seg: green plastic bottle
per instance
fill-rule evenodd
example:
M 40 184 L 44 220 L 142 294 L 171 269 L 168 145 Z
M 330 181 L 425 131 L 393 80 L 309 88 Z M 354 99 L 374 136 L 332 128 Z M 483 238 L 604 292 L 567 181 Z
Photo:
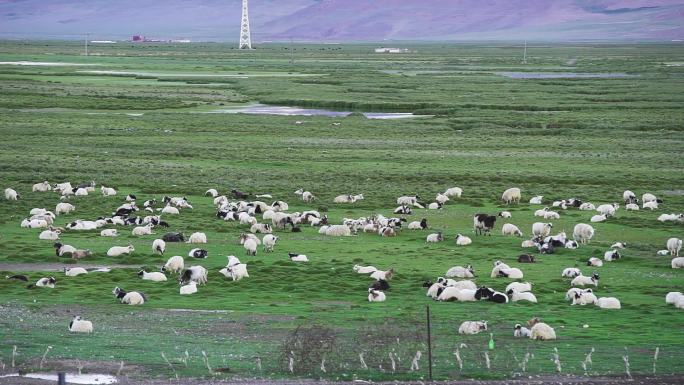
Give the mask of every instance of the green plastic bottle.
M 490 339 L 488 345 L 489 350 L 494 350 L 495 346 L 495 344 L 493 338 L 493 333 L 490 333 Z

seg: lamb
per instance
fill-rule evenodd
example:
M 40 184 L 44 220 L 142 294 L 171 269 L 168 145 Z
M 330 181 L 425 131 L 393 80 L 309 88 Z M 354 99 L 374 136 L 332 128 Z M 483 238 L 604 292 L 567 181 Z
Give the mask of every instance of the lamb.
M 351 230 L 348 226 L 344 225 L 330 225 L 326 230 L 326 235 L 329 236 L 351 236 Z
M 568 249 L 577 249 L 579 245 L 578 245 L 577 241 L 571 240 L 566 240 L 564 247 Z
M 110 196 L 114 196 L 118 193 L 117 192 L 114 188 L 110 188 L 103 186 L 101 186 L 101 192 L 104 197 Z
M 665 249 L 663 250 L 659 250 L 655 253 L 659 256 L 666 256 L 670 254 L 669 250 Z
M 502 201 L 507 204 L 514 203 L 519 203 L 519 202 L 521 198 L 521 190 L 518 188 L 510 188 L 506 190 L 505 190 L 503 194 L 502 195 Z
M 478 289 L 475 294 L 475 299 L 479 300 L 483 299 L 487 299 L 490 301 L 497 303 L 507 303 L 509 299 L 506 294 L 498 292 L 490 288 L 482 286 Z
M 502 211 L 498 213 L 498 216 L 507 219 L 512 217 L 512 214 L 508 211 Z
M 252 256 L 256 256 L 257 252 L 257 244 L 255 240 L 251 239 L 247 239 L 246 241 L 245 239 L 243 246 L 247 252 L 247 255 Z
M 336 197 L 333 200 L 334 203 L 355 203 L 356 200 L 353 195 L 340 195 Z
M 302 193 L 302 200 L 305 202 L 310 203 L 316 200 L 316 198 L 311 192 L 307 191 L 306 191 Z
M 194 281 L 190 281 L 189 283 L 180 287 L 180 295 L 190 295 L 198 292 L 197 285 L 198 284 Z
M 650 193 L 644 193 L 642 196 L 642 202 L 644 203 L 651 202 L 653 201 L 658 202 L 658 198 L 654 195 Z
M 189 250 L 188 256 L 194 258 L 200 259 L 204 259 L 208 257 L 208 251 L 204 249 L 196 248 Z
M 522 254 L 518 256 L 517 261 L 520 263 L 535 263 L 536 261 L 534 256 L 530 254 Z
M 459 199 L 462 195 L 463 190 L 461 188 L 457 187 L 453 187 L 448 189 L 443 193 L 448 197 L 459 197 Z
M 66 245 L 59 242 L 55 243 L 54 243 L 53 247 L 55 248 L 55 252 L 57 256 L 63 256 L 66 254 L 71 254 L 77 250 L 76 248 L 70 245 Z
M 55 212 L 57 215 L 64 214 L 68 214 L 75 210 L 75 206 L 69 203 L 63 202 L 57 204 L 55 208 Z
M 218 272 L 222 274 L 227 278 L 231 278 L 233 282 L 234 281 L 238 281 L 244 278 L 250 278 L 247 269 L 247 264 L 238 263 L 231 265 L 227 266 Z
M 536 247 L 536 243 L 534 239 L 530 240 L 525 240 L 521 243 L 521 247 L 523 248 L 527 248 Z
M 184 260 L 182 256 L 173 256 L 169 258 L 165 264 L 161 269 L 162 273 L 167 271 L 175 274 L 176 273 L 180 273 L 184 268 Z
M 368 291 L 368 301 L 371 302 L 383 302 L 386 300 L 386 296 L 384 292 L 377 290 L 372 289 L 374 288 L 369 288 Z
M 59 236 L 61 232 L 61 230 L 57 229 L 49 229 L 42 231 L 39 235 L 39 239 L 42 240 L 47 240 L 54 241 L 59 240 Z
M 144 294 L 136 291 L 131 292 L 127 292 L 123 290 L 116 286 L 112 293 L 114 294 L 116 298 L 120 300 L 121 303 L 132 305 L 143 305 L 146 301 Z
M 455 238 L 456 245 L 461 246 L 469 245 L 472 243 L 472 239 L 466 236 L 460 235 L 462 234 L 457 234 Z
M 532 232 L 534 237 L 544 238 L 548 236 L 553 226 L 552 223 L 549 223 L 535 222 L 532 227 Z
M 586 211 L 592 211 L 596 210 L 596 209 L 595 205 L 589 202 L 585 202 L 580 205 L 579 210 Z
M 578 242 L 582 244 L 587 244 L 593 237 L 595 232 L 593 227 L 587 224 L 581 223 L 574 226 L 573 233 L 573 239 Z
M 671 268 L 675 269 L 684 268 L 684 257 L 676 257 L 671 260 Z
M 593 275 L 589 277 L 582 275 L 580 275 L 574 278 L 571 282 L 571 286 L 580 286 L 593 285 L 596 287 L 598 286 L 599 278 L 599 277 L 598 273 L 593 273 Z
M 482 331 L 487 331 L 487 321 L 464 321 L 459 327 L 458 332 L 459 334 L 470 335 L 478 334 Z
M 116 237 L 118 236 L 118 232 L 117 229 L 105 229 L 100 232 L 100 236 L 105 237 Z
M 107 253 L 107 256 L 112 257 L 117 257 L 122 255 L 127 254 L 129 255 L 135 251 L 135 249 L 133 245 L 128 245 L 130 246 L 123 247 L 119 246 L 115 246 L 110 248 Z
M 621 257 L 620 253 L 616 250 L 611 250 L 604 253 L 604 260 L 609 261 L 614 261 L 621 258 Z
M 170 205 L 171 204 L 167 204 L 161 211 L 162 214 L 177 215 L 181 214 L 180 213 L 179 209 Z
M 565 268 L 563 271 L 561 276 L 565 278 L 573 278 L 578 276 L 582 274 L 581 273 L 580 269 L 576 268 Z
M 206 284 L 207 280 L 207 271 L 203 266 L 195 265 L 197 266 L 192 266 L 185 270 L 180 276 L 179 281 L 183 285 L 188 283 L 193 280 L 199 284 Z
M 84 320 L 79 316 L 75 316 L 69 324 L 69 331 L 72 332 L 84 333 L 88 333 L 88 334 L 93 332 L 93 325 L 91 321 Z
M 559 213 L 552 211 L 547 211 L 544 215 L 544 219 L 560 219 L 560 217 Z
M 596 305 L 603 309 L 621 309 L 621 305 L 620 301 L 616 298 L 612 297 L 602 297 L 597 299 Z
M 77 250 L 73 251 L 71 255 L 72 259 L 77 260 L 88 257 L 92 256 L 92 252 L 88 249 L 84 250 Z
M 437 202 L 433 202 L 429 204 L 428 204 L 427 208 L 430 210 L 437 210 L 442 209 L 443 205 L 442 203 Z M 410 209 L 409 207 L 407 214 L 411 214 Z
M 667 240 L 666 246 L 671 256 L 675 256 L 678 257 L 679 255 L 679 251 L 681 250 L 683 241 L 681 239 L 675 238 L 671 238 Z
M 629 203 L 625 205 L 625 209 L 628 211 L 639 211 L 639 207 L 637 204 L 631 203 Z
M 206 196 L 207 195 L 211 196 L 213 198 L 217 198 L 219 195 L 218 191 L 215 189 L 211 188 L 207 190 L 204 195 Z
M 576 298 L 576 294 L 592 294 L 593 296 L 593 292 L 592 289 L 588 288 L 589 289 L 583 289 L 575 287 L 572 288 L 571 288 L 566 292 L 565 299 L 568 300 L 572 301 Z M 595 295 L 594 297 L 594 301 L 596 300 Z M 589 303 L 594 303 L 590 301 Z M 592 297 L 587 297 L 590 298 Z
M 475 295 L 477 291 L 472 289 L 463 289 L 456 287 L 445 287 L 437 289 L 437 301 L 449 301 L 454 300 L 462 302 L 471 302 L 476 301 Z
M 624 249 L 627 247 L 627 243 L 625 242 L 617 242 L 612 245 L 611 244 L 611 249 Z
M 619 207 L 619 204 L 615 203 L 611 204 L 607 204 L 599 205 L 596 209 L 596 211 L 605 216 L 608 217 L 614 216 L 616 211 Z
M 500 268 L 499 270 L 498 277 L 503 277 L 513 279 L 522 279 L 523 277 L 523 273 L 520 269 L 516 268 Z
M 513 292 L 528 292 L 532 290 L 532 284 L 529 282 L 523 282 L 525 283 L 517 282 L 513 282 L 506 286 L 505 292 L 510 295 Z
M 385 271 L 377 270 L 372 273 L 371 273 L 370 277 L 376 280 L 381 280 L 388 281 L 392 279 L 394 275 L 395 272 L 393 268 L 388 269 L 390 270 Z
M 412 210 L 409 206 L 405 205 L 403 205 L 394 209 L 393 213 L 396 214 L 403 214 L 408 215 L 412 214 Z
M 604 266 L 603 265 L 603 261 L 600 259 L 595 257 L 591 257 L 587 262 L 587 266 L 600 267 Z
M 540 195 L 532 197 L 529 201 L 530 204 L 542 204 L 543 196 L 544 195 Z
M 536 297 L 533 293 L 529 292 L 519 292 L 511 290 L 510 292 L 506 292 L 511 296 L 511 302 L 526 301 L 536 303 L 538 302 Z
M 263 237 L 263 242 L 262 240 L 264 251 L 267 252 L 272 252 L 276 243 L 277 242 L 279 238 L 278 237 L 271 234 L 268 234 Z
M 474 278 L 474 270 L 471 265 L 467 265 L 465 268 L 460 266 L 456 266 L 451 268 L 446 272 L 445 276 L 449 278 L 455 277 L 458 278 Z
M 532 327 L 530 331 L 530 338 L 536 340 L 556 340 L 556 334 L 554 329 L 548 325 L 544 323 L 540 322 L 536 322 Z
M 428 289 L 426 295 L 427 296 L 433 299 L 437 299 L 440 293 L 444 290 L 446 286 L 442 283 L 434 283 L 430 281 L 426 281 L 423 285 L 423 287 L 427 287 Z
M 500 261 L 495 261 L 494 264 L 490 277 L 492 278 L 496 278 L 500 275 L 499 274 L 500 269 L 506 269 L 510 268 L 508 265 Z
M 629 190 L 625 190 L 623 193 L 623 199 L 625 203 L 626 204 L 633 203 L 637 203 L 638 201 L 635 194 L 631 191 Z
M 606 220 L 608 220 L 607 219 L 606 215 L 600 214 L 602 215 L 593 215 L 590 220 L 590 222 L 594 222 L 594 223 L 598 222 L 602 222 Z
M 420 222 L 418 221 L 414 221 L 409 223 L 407 227 L 410 230 L 423 230 L 428 228 L 427 221 L 427 219 L 423 218 Z
M 251 226 L 255 224 L 257 224 L 257 219 L 254 217 L 245 212 L 241 212 L 237 215 L 241 225 L 247 225 Z
M 302 254 L 292 253 L 288 253 L 288 255 L 291 261 L 296 262 L 309 262 L 308 258 L 306 255 Z
M 494 227 L 496 220 L 496 216 L 492 216 L 485 214 L 476 214 L 473 219 L 474 219 L 474 228 L 476 235 L 481 234 L 488 234 L 491 236 L 490 230 Z
M 25 228 L 47 228 L 51 225 L 44 219 L 24 219 L 21 223 L 20 227 Z
M 354 265 L 353 270 L 353 271 L 358 273 L 361 274 L 370 274 L 375 272 L 379 270 L 376 267 L 372 266 L 368 266 Z
M 502 226 L 502 235 L 506 236 L 507 235 L 517 236 L 522 237 L 523 235 L 522 231 L 515 225 L 513 224 L 507 223 Z
M 437 193 L 435 200 L 435 201 L 441 205 L 444 205 L 448 200 L 449 202 L 449 197 L 445 194 Z
M 251 226 L 250 231 L 252 233 L 258 233 L 271 234 L 272 232 L 272 227 L 268 224 L 255 224 Z
M 70 268 L 65 267 L 64 270 L 65 275 L 70 277 L 74 277 L 82 274 L 86 274 L 89 272 L 85 269 L 80 267 L 76 267 Z
M 444 238 L 441 232 L 437 233 L 429 234 L 426 238 L 426 242 L 429 243 L 435 243 L 440 242 L 444 240 Z
M 286 211 L 289 209 L 289 205 L 286 202 L 278 200 L 279 201 L 274 201 L 271 205 L 271 207 L 274 211 L 278 212 L 279 211 Z M 363 199 L 363 195 L 360 195 L 361 199 Z M 358 198 L 359 196 L 355 196 L 355 198 Z
M 201 232 L 196 232 L 192 234 L 191 235 L 186 243 L 197 244 L 206 244 L 207 242 L 207 237 L 205 233 Z
M 54 277 L 43 277 L 38 280 L 35 284 L 27 286 L 30 288 L 35 286 L 36 287 L 42 287 L 55 288 L 56 280 Z
M 683 298 L 684 296 L 681 292 L 669 292 L 666 296 L 666 304 L 675 304 L 678 298 Z
M 136 227 L 132 230 L 132 236 L 137 236 L 152 235 L 152 228 L 155 227 L 151 224 L 147 224 L 149 225 Z
M 417 196 L 402 196 L 398 198 L 397 197 L 396 203 L 399 205 L 416 205 L 420 197 L 416 195 Z
M 674 221 L 684 221 L 684 214 L 677 214 L 671 213 L 673 214 L 662 214 L 656 219 L 661 222 Z
M 155 254 L 163 255 L 165 251 L 166 247 L 166 242 L 162 239 L 155 239 L 152 244 L 152 249 Z
M 656 201 L 650 201 L 648 202 L 644 202 L 642 205 L 642 209 L 647 209 L 654 210 L 658 209 L 658 202 Z
M 6 188 L 4 192 L 5 192 L 5 198 L 8 200 L 12 200 L 16 201 L 17 200 L 21 197 L 14 189 L 10 188 Z
M 32 187 L 32 192 L 45 192 L 53 190 L 52 189 L 52 187 L 47 180 L 43 182 L 34 184 Z
M 520 324 L 516 324 L 514 328 L 514 337 L 519 338 L 528 338 L 531 336 L 531 332 L 529 328 L 524 327 Z
M 167 277 L 161 272 L 151 272 L 149 273 L 143 270 L 138 271 L 138 276 L 142 277 L 143 280 L 148 280 L 157 282 L 166 281 L 167 281 Z
M 256 235 L 249 233 L 242 233 L 239 238 L 239 241 L 242 246 L 245 242 L 250 239 L 254 241 L 257 245 L 261 245 L 261 241 Z

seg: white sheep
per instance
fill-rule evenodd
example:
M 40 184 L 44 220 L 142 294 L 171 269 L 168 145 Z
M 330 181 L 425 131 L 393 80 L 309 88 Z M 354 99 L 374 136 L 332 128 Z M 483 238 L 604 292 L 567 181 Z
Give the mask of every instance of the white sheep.
M 440 242 L 444 240 L 444 238 L 441 232 L 439 233 L 435 233 L 429 234 L 426 238 L 426 242 L 429 243 L 436 243 Z
M 527 301 L 531 302 L 536 303 L 538 302 L 536 297 L 533 293 L 529 292 L 521 292 L 513 291 L 511 294 L 511 299 L 513 302 L 522 301 Z
M 114 188 L 110 188 L 103 186 L 101 186 L 101 192 L 104 197 L 110 196 L 114 196 L 118 193 L 117 192 Z
M 135 291 L 124 293 L 126 294 L 121 297 L 118 296 L 120 295 L 117 291 L 118 287 L 114 289 L 114 294 L 117 295 L 117 298 L 120 298 L 121 303 L 132 305 L 142 305 L 145 303 L 146 299 L 142 293 Z
M 491 278 L 497 278 L 499 275 L 499 271 L 502 269 L 508 269 L 511 267 L 506 264 L 500 261 L 496 261 L 490 275 Z
M 587 266 L 600 267 L 604 266 L 603 265 L 603 261 L 601 259 L 594 257 L 590 257 L 587 263 Z
M 503 277 L 511 279 L 522 279 L 523 277 L 523 273 L 520 269 L 516 268 L 500 268 L 499 271 L 498 275 L 499 277 Z
M 462 195 L 463 190 L 459 187 L 453 187 L 448 189 L 443 193 L 448 197 L 459 197 L 459 199 Z
M 633 203 L 629 203 L 625 205 L 625 209 L 628 211 L 639 211 L 639 207 L 637 204 Z
M 437 193 L 435 200 L 437 203 L 444 204 L 448 201 L 449 201 L 449 197 L 445 194 Z
M 532 197 L 529 201 L 530 204 L 542 204 L 543 196 L 544 195 L 540 195 Z
M 118 246 L 111 247 L 107 252 L 107 256 L 112 257 L 117 257 L 122 255 L 127 254 L 129 255 L 135 251 L 135 249 L 133 245 L 129 245 L 124 247 Z
M 250 238 L 250 239 L 245 240 L 243 246 L 247 252 L 247 255 L 254 256 L 256 256 L 257 252 L 257 244 L 255 240 Z
M 84 333 L 88 333 L 88 334 L 93 332 L 93 325 L 91 321 L 84 320 L 79 316 L 75 316 L 72 320 L 69 325 L 69 331 L 72 332 Z
M 514 328 L 514 332 L 513 336 L 519 338 L 528 338 L 531 336 L 531 332 L 529 328 L 524 327 L 520 324 L 516 324 Z
M 59 229 L 50 229 L 42 231 L 39 235 L 39 239 L 42 240 L 48 240 L 52 241 L 59 240 L 59 236 L 61 232 Z
M 457 235 L 455 238 L 456 245 L 461 246 L 469 245 L 472 244 L 472 240 L 470 237 L 464 236 L 461 234 L 457 234 Z
M 204 195 L 208 195 L 212 197 L 213 198 L 217 198 L 219 195 L 218 191 L 215 189 L 211 188 L 207 190 Z
M 442 209 L 443 205 L 442 203 L 436 202 L 431 202 L 433 203 L 429 203 L 427 207 L 430 210 L 437 210 Z M 396 211 L 395 212 L 396 214 Z M 410 212 L 409 213 L 410 215 Z
M 333 199 L 333 203 L 355 203 L 356 200 L 355 199 L 353 195 L 346 194 L 344 195 L 339 195 Z
M 175 274 L 176 273 L 180 273 L 184 268 L 184 260 L 182 256 L 171 256 L 167 261 L 160 271 L 165 272 L 167 271 Z
M 670 253 L 671 256 L 679 256 L 679 251 L 681 250 L 683 241 L 681 239 L 675 238 L 674 237 L 669 239 L 668 240 L 666 244 L 667 249 Z
M 536 210 L 534 213 L 534 216 L 537 217 L 544 217 L 547 212 L 548 212 L 549 208 L 550 207 L 544 207 L 546 208 Z
M 656 219 L 661 222 L 673 221 L 677 221 L 684 222 L 684 214 L 676 214 L 673 213 L 669 214 L 662 214 Z
M 601 214 L 599 215 L 593 215 L 590 220 L 590 222 L 594 222 L 594 223 L 598 222 L 602 222 L 607 220 L 607 219 L 606 215 Z
M 658 202 L 656 201 L 650 201 L 648 202 L 644 202 L 642 205 L 642 209 L 647 209 L 654 210 L 658 209 Z
M 66 268 L 66 266 L 64 269 L 65 275 L 71 277 L 75 277 L 82 274 L 87 274 L 88 272 L 87 270 L 81 267 Z
M 148 280 L 152 281 L 157 282 L 167 281 L 167 278 L 163 272 L 149 272 L 149 273 L 143 270 L 138 271 L 138 276 L 142 277 L 143 280 Z
M 132 234 L 133 236 L 137 236 L 152 235 L 152 231 L 153 225 L 149 224 L 145 226 L 140 226 L 136 227 L 132 230 Z
M 513 282 L 506 286 L 505 293 L 510 294 L 513 292 L 528 292 L 532 290 L 532 284 L 529 282 L 523 282 L 525 283 L 517 282 Z
M 661 250 L 659 250 L 655 253 L 659 256 L 666 256 L 670 254 L 669 250 L 665 249 Z
M 161 211 L 162 214 L 177 215 L 181 214 L 180 213 L 179 209 L 170 205 L 171 204 L 167 204 Z
M 372 278 L 376 280 L 381 280 L 390 281 L 394 274 L 394 270 L 395 269 L 391 268 L 390 269 L 385 271 L 377 270 L 372 273 L 371 272 L 370 278 Z
M 291 261 L 296 262 L 309 262 L 309 260 L 307 256 L 303 254 L 292 253 L 288 253 L 288 255 Z
M 311 192 L 307 191 L 306 191 L 302 193 L 302 200 L 305 202 L 310 203 L 317 199 L 316 198 Z
M 587 244 L 593 237 L 595 232 L 593 227 L 590 225 L 582 223 L 578 223 L 580 224 L 575 225 L 573 231 L 573 239 L 578 242 L 582 244 Z
M 276 236 L 272 234 L 267 234 L 263 237 L 262 244 L 263 242 L 263 247 L 265 252 L 272 252 L 276 243 L 279 238 Z
M 684 268 L 684 257 L 676 257 L 671 260 L 671 266 L 673 269 L 677 269 Z
M 74 193 L 75 196 L 88 196 L 89 190 L 85 188 L 77 188 L 75 192 Z
M 5 198 L 8 200 L 12 200 L 17 201 L 20 196 L 14 189 L 10 188 L 6 188 L 4 192 L 5 194 Z
M 548 237 L 553 226 L 552 223 L 549 223 L 535 222 L 532 227 L 532 232 L 534 237 L 539 237 L 543 238 Z
M 507 235 L 517 236 L 522 237 L 523 235 L 522 231 L 515 225 L 513 224 L 507 223 L 502 226 L 502 235 L 506 236 Z
M 621 309 L 621 305 L 620 301 L 616 298 L 612 297 L 602 297 L 597 299 L 596 305 L 603 309 Z
M 592 289 L 583 289 L 575 287 L 572 287 L 567 291 L 565 296 L 565 300 L 569 300 L 571 301 L 575 298 L 577 293 L 578 294 L 584 293 L 586 292 L 593 293 Z
M 351 236 L 351 230 L 348 226 L 344 225 L 331 225 L 326 229 L 326 233 L 325 234 L 329 236 Z
M 581 275 L 581 272 L 579 268 L 565 268 L 563 271 L 561 276 L 565 278 L 573 278 L 578 276 Z
M 498 216 L 503 218 L 507 219 L 512 217 L 512 214 L 508 211 L 503 211 L 499 212 Z
M 56 204 L 55 212 L 57 215 L 64 214 L 68 214 L 75 210 L 75 206 L 69 203 L 63 202 Z
M 243 246 L 245 242 L 250 239 L 254 241 L 257 245 L 261 245 L 261 239 L 258 238 L 255 234 L 247 233 L 242 233 L 239 238 L 241 246 L 242 244 Z
M 670 292 L 666 294 L 666 299 L 665 297 L 666 304 L 674 304 L 678 298 L 683 297 L 684 297 L 684 294 L 680 292 Z
M 580 286 L 593 285 L 597 287 L 598 285 L 599 280 L 599 276 L 596 272 L 592 276 L 588 276 L 580 275 L 574 278 L 571 282 L 571 286 Z
M 21 227 L 24 228 L 46 228 L 50 226 L 50 225 L 46 220 L 42 219 L 24 219 L 21 223 Z
M 202 266 L 197 265 L 191 266 L 184 271 L 178 281 L 182 284 L 186 284 L 191 281 L 195 281 L 199 284 L 206 284 L 208 274 L 207 269 Z
M 617 250 L 610 250 L 604 253 L 604 260 L 607 261 L 615 261 L 621 258 L 621 256 Z
M 192 234 L 191 235 L 186 243 L 197 244 L 206 244 L 207 242 L 207 237 L 205 233 L 201 232 L 196 232 Z
M 373 273 L 379 270 L 375 267 L 373 266 L 367 266 L 355 265 L 354 264 L 353 271 L 358 273 L 361 274 L 369 274 Z
M 596 211 L 600 214 L 607 216 L 605 217 L 610 217 L 615 215 L 616 211 L 619 207 L 619 204 L 615 203 L 611 204 L 605 204 L 599 205 L 596 209 Z
M 100 236 L 105 237 L 116 237 L 118 236 L 118 232 L 117 229 L 105 229 L 100 232 Z
M 34 285 L 36 287 L 40 287 L 55 288 L 56 280 L 54 277 L 43 277 L 38 280 Z
M 321 226 L 318 230 L 318 233 L 324 235 L 325 235 L 327 231 L 330 226 L 324 225 L 325 226 Z M 365 232 L 365 227 L 364 230 Z
M 502 201 L 506 203 L 507 204 L 513 203 L 517 203 L 520 201 L 521 197 L 521 192 L 520 188 L 510 188 L 506 190 L 505 190 L 502 195 Z
M 446 287 L 442 291 L 437 298 L 437 300 L 442 301 L 449 301 L 454 300 L 462 302 L 472 302 L 477 301 L 475 297 L 476 290 L 472 289 L 462 289 L 458 287 Z
M 547 211 L 544 215 L 544 219 L 560 219 L 560 214 L 556 212 L 552 211 Z
M 440 291 L 440 287 L 443 291 L 446 287 L 442 283 L 436 282 L 438 283 L 432 283 L 429 287 L 427 291 L 426 296 L 431 297 L 429 298 L 437 299 L 438 296 Z
M 155 254 L 163 255 L 165 251 L 166 247 L 166 242 L 162 239 L 155 239 L 152 244 L 152 249 Z
M 445 275 L 448 278 L 456 277 L 457 278 L 474 278 L 474 268 L 470 265 L 465 266 L 467 267 L 457 266 L 453 267 L 448 270 Z
M 416 196 L 402 196 L 398 198 L 397 197 L 396 203 L 399 205 L 413 205 L 417 204 L 418 197 Z
M 53 190 L 52 189 L 52 187 L 47 180 L 43 182 L 34 184 L 32 187 L 32 192 L 45 192 Z
M 536 244 L 534 240 L 525 240 L 521 243 L 521 247 L 524 248 L 529 248 L 536 247 Z
M 234 281 L 238 281 L 244 278 L 250 278 L 247 269 L 247 265 L 242 263 L 238 263 L 236 264 L 230 265 L 220 270 L 219 273 L 223 274 L 226 278 L 230 278 Z
M 466 335 L 472 335 L 480 333 L 482 331 L 487 331 L 487 321 L 465 321 L 459 326 L 458 333 Z
M 383 302 L 387 299 L 385 293 L 379 290 L 374 290 L 373 288 L 369 288 L 368 291 L 368 301 L 371 302 Z
M 593 204 L 589 202 L 585 202 L 580 205 L 579 210 L 584 211 L 592 211 L 596 210 L 596 206 Z
M 258 223 L 251 226 L 250 231 L 252 233 L 257 233 L 270 234 L 272 233 L 272 229 L 271 225 L 262 223 Z
M 584 306 L 588 304 L 597 304 L 597 298 L 592 291 L 577 291 L 572 298 L 572 305 L 577 305 Z
M 189 283 L 180 287 L 180 294 L 183 295 L 190 295 L 198 292 L 197 286 L 197 282 L 193 281 L 190 281 Z
M 642 201 L 643 203 L 655 201 L 656 202 L 658 200 L 656 196 L 650 193 L 644 193 L 642 196 Z
M 545 323 L 540 322 L 535 324 L 534 324 L 530 330 L 530 338 L 536 340 L 556 340 L 556 334 L 554 329 Z

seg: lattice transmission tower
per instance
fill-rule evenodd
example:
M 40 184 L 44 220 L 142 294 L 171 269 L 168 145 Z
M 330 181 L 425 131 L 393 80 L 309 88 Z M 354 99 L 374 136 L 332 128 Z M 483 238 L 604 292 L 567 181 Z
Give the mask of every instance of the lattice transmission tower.
M 251 42 L 250 28 L 249 17 L 248 4 L 248 0 L 242 0 L 242 16 L 241 23 L 240 36 L 239 49 L 252 49 Z

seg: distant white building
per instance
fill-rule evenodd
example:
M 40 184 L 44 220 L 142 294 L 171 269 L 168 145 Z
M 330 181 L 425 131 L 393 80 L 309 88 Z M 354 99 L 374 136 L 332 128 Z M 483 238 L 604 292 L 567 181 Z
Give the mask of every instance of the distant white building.
M 410 51 L 409 49 L 403 48 L 396 48 L 380 47 L 382 48 L 377 48 L 375 49 L 375 53 L 409 53 Z

